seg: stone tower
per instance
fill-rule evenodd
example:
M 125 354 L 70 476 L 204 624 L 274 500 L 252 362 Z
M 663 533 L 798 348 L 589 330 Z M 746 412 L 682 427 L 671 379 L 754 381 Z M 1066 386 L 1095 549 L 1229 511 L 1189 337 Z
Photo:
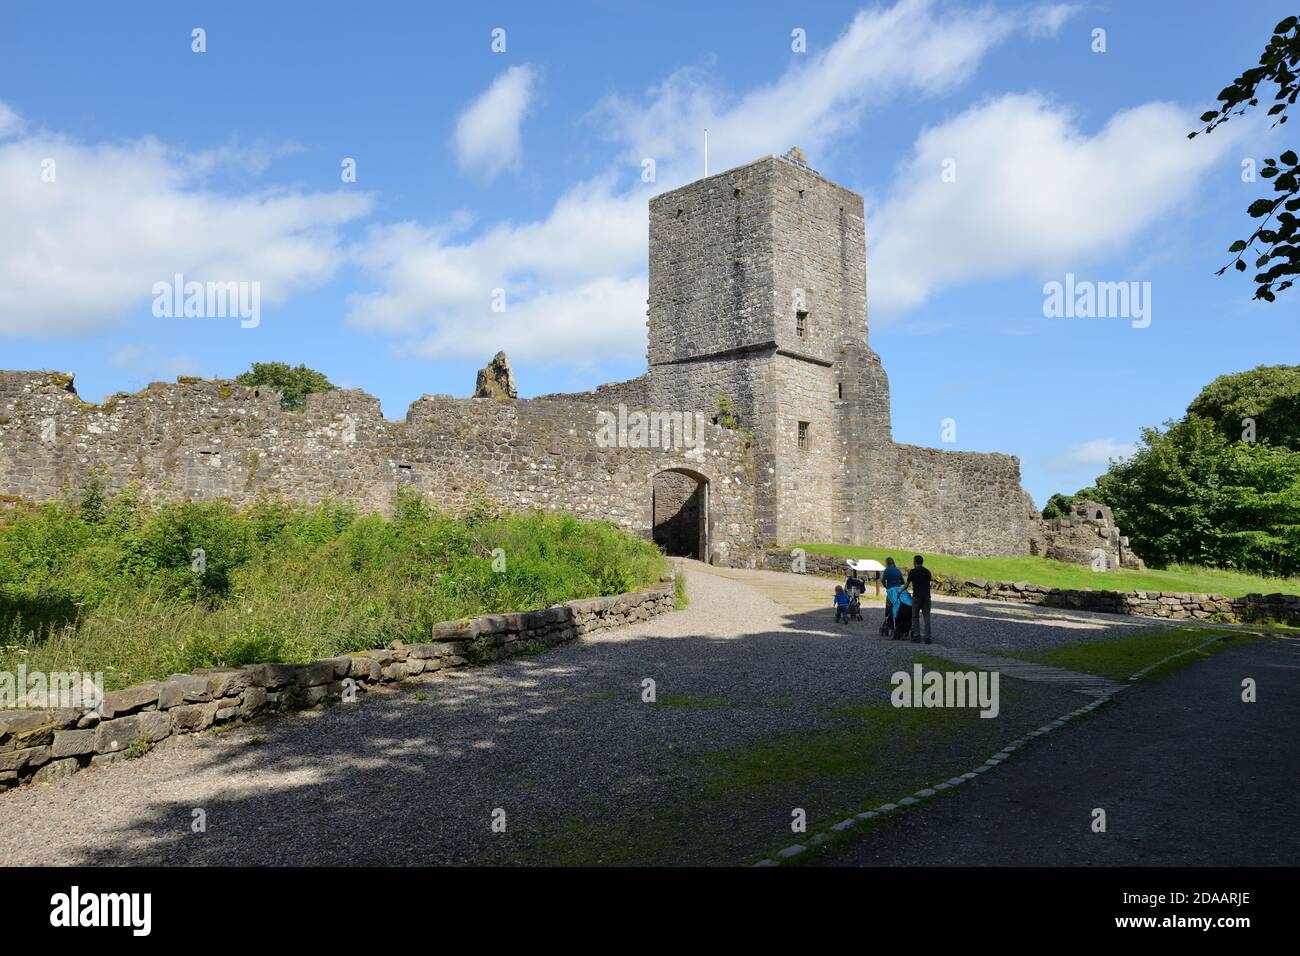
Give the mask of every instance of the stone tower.
M 867 345 L 865 236 L 862 197 L 820 176 L 793 150 L 785 156 L 770 156 L 655 197 L 650 204 L 648 360 L 652 401 L 660 407 L 717 411 L 719 395 L 729 399 L 742 427 L 754 433 L 756 536 L 761 543 L 862 542 L 875 484 L 888 470 L 892 453 L 887 384 L 878 356 Z

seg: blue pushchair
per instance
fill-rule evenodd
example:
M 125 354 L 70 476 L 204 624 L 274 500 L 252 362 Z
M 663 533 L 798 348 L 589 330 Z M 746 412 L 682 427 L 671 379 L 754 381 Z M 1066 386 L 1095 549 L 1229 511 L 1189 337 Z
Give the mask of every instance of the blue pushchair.
M 887 588 L 884 619 L 880 626 L 880 635 L 889 637 L 893 640 L 907 639 L 910 634 L 912 611 L 912 599 L 905 587 L 896 585 Z

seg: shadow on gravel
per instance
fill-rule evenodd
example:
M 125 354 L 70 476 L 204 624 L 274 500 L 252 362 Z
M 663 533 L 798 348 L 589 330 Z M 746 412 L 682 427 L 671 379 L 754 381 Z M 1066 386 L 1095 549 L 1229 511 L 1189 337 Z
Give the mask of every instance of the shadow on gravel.
M 1295 796 L 1296 769 L 1300 764 L 1300 738 L 1294 733 L 1300 714 L 1300 642 L 1278 640 L 1236 641 L 1221 652 L 1160 680 L 1121 694 L 1091 717 L 1044 739 L 952 799 L 937 800 L 887 820 L 864 840 L 810 854 L 806 862 L 816 865 L 865 866 L 1040 866 L 1247 867 L 1300 865 L 1300 813 Z M 1242 680 L 1248 676 L 1258 683 L 1259 695 L 1251 704 L 1242 700 Z M 1106 830 L 1099 833 L 1093 826 L 1098 807 L 1106 812 Z
M 169 754 L 150 755 L 138 767 L 111 768 L 99 784 L 79 790 L 77 800 L 121 786 L 207 794 L 194 800 L 153 799 L 126 830 L 100 832 L 76 859 L 87 864 L 379 865 L 501 863 L 737 863 L 790 840 L 793 808 L 807 812 L 810 832 L 845 815 L 964 771 L 1021 733 L 1075 705 L 1078 697 L 1054 688 L 1005 681 L 1001 716 L 982 720 L 975 711 L 899 711 L 888 706 L 889 674 L 908 667 L 919 646 L 878 638 L 879 610 L 872 608 L 864 622 L 836 626 L 831 610 L 786 615 L 785 628 L 738 636 L 632 636 L 619 632 L 483 668 L 419 679 L 362 696 L 360 702 L 204 737 L 169 771 Z M 1020 609 L 936 603 L 936 657 L 945 642 L 967 647 L 1046 646 L 1116 631 L 1057 611 L 1027 618 Z M 206 833 L 190 831 L 195 808 L 206 812 Z M 655 681 L 656 704 L 641 700 L 646 679 Z M 493 832 L 495 810 L 504 811 L 505 832 Z M 155 771 L 180 779 L 154 782 Z

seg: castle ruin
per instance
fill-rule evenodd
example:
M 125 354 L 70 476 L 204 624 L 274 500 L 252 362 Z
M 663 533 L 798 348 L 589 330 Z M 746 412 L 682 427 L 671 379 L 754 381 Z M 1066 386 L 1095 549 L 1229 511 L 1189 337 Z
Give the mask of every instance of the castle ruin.
M 480 376 L 478 397 L 425 396 L 412 404 L 404 422 L 386 420 L 375 397 L 349 389 L 308 396 L 302 411 L 284 411 L 272 390 L 187 378 L 89 404 L 77 397 L 70 373 L 0 372 L 0 496 L 46 500 L 99 474 L 110 488 L 135 483 L 144 494 L 170 499 L 222 497 L 245 503 L 265 494 L 312 502 L 335 496 L 382 511 L 403 488 L 453 508 L 482 492 L 511 508 L 559 510 L 609 520 L 654 539 L 671 553 L 736 564 L 760 548 L 814 542 L 874 545 L 961 556 L 1047 553 L 1053 534 L 1020 484 L 1018 459 L 1008 455 L 948 451 L 893 442 L 887 377 L 868 341 L 865 225 L 862 197 L 820 176 L 794 151 L 712 175 L 650 200 L 648 373 L 585 393 L 517 399 L 502 355 Z M 673 440 L 672 427 L 701 422 L 686 442 Z M 611 416 L 635 423 L 609 441 Z

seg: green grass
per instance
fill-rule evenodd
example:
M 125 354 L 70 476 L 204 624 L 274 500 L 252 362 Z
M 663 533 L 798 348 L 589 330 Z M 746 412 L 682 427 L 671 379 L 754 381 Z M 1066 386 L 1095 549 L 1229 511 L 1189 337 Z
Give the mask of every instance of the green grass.
M 1005 651 L 1007 656 L 1081 672 L 1095 674 L 1119 681 L 1125 681 L 1138 672 L 1172 655 L 1199 648 L 1144 675 L 1142 679 L 1161 677 L 1224 649 L 1234 640 L 1249 640 L 1254 638 L 1233 631 L 1204 628 L 1174 628 L 1154 633 L 1141 633 L 1115 639 L 1078 643 L 1040 651 Z M 1227 636 L 1230 640 L 1213 640 L 1221 636 Z
M 365 514 L 338 502 L 305 507 L 267 500 L 242 511 L 223 501 L 151 505 L 126 492 L 109 499 L 92 486 L 78 498 L 21 510 L 0 519 L 0 672 L 25 663 L 29 670 L 102 672 L 109 689 L 207 666 L 231 666 L 262 661 L 304 662 L 402 641 L 426 641 L 432 623 L 484 614 L 538 609 L 576 598 L 616 594 L 654 585 L 668 566 L 654 545 L 608 524 L 548 513 L 502 514 L 483 501 L 456 516 L 437 512 L 420 498 L 400 497 L 391 515 Z
M 125 759 L 137 759 L 146 755 L 153 749 L 154 744 L 146 739 L 140 739 L 131 742 L 123 752 Z
M 976 578 L 992 581 L 1020 581 L 1058 588 L 1127 591 L 1135 590 L 1210 593 L 1238 596 L 1250 593 L 1280 593 L 1300 594 L 1300 578 L 1263 577 L 1229 570 L 1175 565 L 1165 569 L 1094 571 L 1089 566 L 1076 565 L 1033 556 L 969 557 L 924 554 L 927 567 L 941 577 Z M 910 550 L 813 543 L 799 546 L 809 552 L 848 558 L 873 558 L 882 563 L 886 556 L 892 556 L 901 568 L 910 568 L 914 552 Z

